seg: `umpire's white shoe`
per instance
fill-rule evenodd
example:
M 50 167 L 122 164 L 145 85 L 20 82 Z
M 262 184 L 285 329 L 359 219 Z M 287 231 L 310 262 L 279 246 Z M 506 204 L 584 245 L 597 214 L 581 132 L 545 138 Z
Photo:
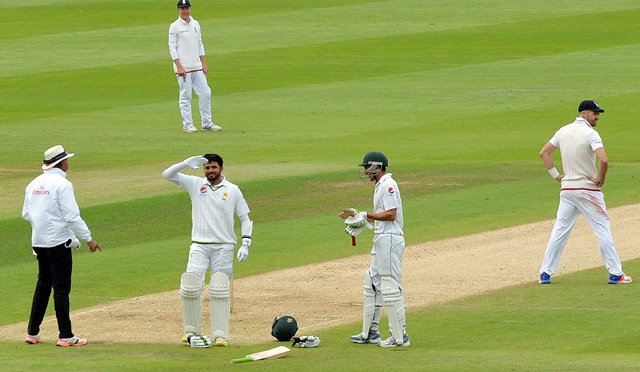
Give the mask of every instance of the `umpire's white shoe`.
M 377 346 L 385 348 L 402 347 L 406 347 L 410 346 L 410 340 L 408 335 L 404 333 L 403 338 L 403 343 L 399 345 L 393 336 L 392 336 L 385 340 L 380 342 Z
M 188 126 L 183 128 L 183 132 L 188 133 L 196 132 L 197 130 L 197 129 L 194 125 L 190 125 Z
M 41 337 L 38 333 L 37 335 L 27 335 L 26 339 L 25 337 L 25 342 L 29 344 L 36 344 L 40 342 L 41 342 Z
M 56 345 L 57 346 L 62 347 L 79 346 L 83 346 L 87 344 L 88 342 L 86 338 L 79 338 L 75 336 L 74 336 L 70 338 L 63 338 L 59 339 Z
M 219 131 L 223 129 L 219 126 L 214 124 L 212 124 L 208 126 L 202 126 L 202 130 L 205 131 Z
M 374 344 L 379 344 L 381 341 L 380 333 L 377 331 L 369 331 L 369 333 L 367 337 L 366 338 L 361 334 L 354 335 L 350 337 L 350 341 L 354 343 L 361 344 L 369 343 Z

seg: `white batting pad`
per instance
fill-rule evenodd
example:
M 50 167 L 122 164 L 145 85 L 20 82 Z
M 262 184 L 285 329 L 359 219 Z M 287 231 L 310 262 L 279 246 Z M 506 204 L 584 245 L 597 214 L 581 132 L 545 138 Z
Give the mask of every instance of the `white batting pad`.
M 183 317 L 184 333 L 188 334 L 201 335 L 201 311 L 202 304 L 201 295 L 203 288 L 203 280 L 198 274 L 186 272 L 182 274 L 181 279 L 180 293 L 182 302 L 183 312 Z
M 389 276 L 382 276 L 381 281 L 381 292 L 386 306 L 390 329 L 392 335 L 399 344 L 403 344 L 403 337 L 405 321 L 405 304 L 400 289 L 394 280 Z
M 363 292 L 364 298 L 363 310 L 363 314 L 362 337 L 367 338 L 373 322 L 376 308 L 375 305 L 375 292 L 373 288 L 371 277 L 368 270 L 366 270 L 364 278 Z
M 227 340 L 230 339 L 229 331 L 230 309 L 230 281 L 228 276 L 225 273 L 217 272 L 212 275 L 209 289 L 211 314 L 211 330 L 213 338 L 221 337 Z

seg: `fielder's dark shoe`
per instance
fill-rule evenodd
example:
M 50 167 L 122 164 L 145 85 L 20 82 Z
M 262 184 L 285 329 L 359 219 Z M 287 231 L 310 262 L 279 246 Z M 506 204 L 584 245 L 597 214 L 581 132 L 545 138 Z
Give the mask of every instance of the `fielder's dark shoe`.
M 609 277 L 608 283 L 611 284 L 629 284 L 633 281 L 631 277 L 625 274 L 619 275 L 615 275 L 611 274 Z
M 551 282 L 551 276 L 545 272 L 544 272 L 540 274 L 540 277 L 538 282 L 541 284 L 550 284 Z

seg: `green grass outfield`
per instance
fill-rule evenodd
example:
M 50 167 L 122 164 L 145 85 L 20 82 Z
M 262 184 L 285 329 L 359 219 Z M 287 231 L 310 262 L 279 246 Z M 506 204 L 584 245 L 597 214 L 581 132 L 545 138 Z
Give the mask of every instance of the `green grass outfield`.
M 236 266 L 236 278 L 363 253 L 350 248 L 336 215 L 345 205 L 370 210 L 371 185 L 359 181 L 356 165 L 367 150 L 385 151 L 403 194 L 408 244 L 554 218 L 559 188 L 546 173 L 536 153 L 559 126 L 574 119 L 580 99 L 596 99 L 606 111 L 598 125 L 611 161 L 605 192 L 609 208 L 639 202 L 640 143 L 637 116 L 640 5 L 635 1 L 428 1 L 303 0 L 193 1 L 193 15 L 202 25 L 213 93 L 214 119 L 225 129 L 219 133 L 181 134 L 176 85 L 166 44 L 168 25 L 176 18 L 175 1 L 34 0 L 24 3 L 0 0 L 4 20 L 0 25 L 0 154 L 0 326 L 27 320 L 36 269 L 29 247 L 30 226 L 20 218 L 24 186 L 38 174 L 44 149 L 59 142 L 75 154 L 69 171 L 84 218 L 105 250 L 101 254 L 75 253 L 73 310 L 138 295 L 175 289 L 184 266 L 190 228 L 189 197 L 159 176 L 164 168 L 189 156 L 214 151 L 224 156 L 227 176 L 242 187 L 255 220 L 254 241 L 248 262 Z M 567 276 L 551 287 L 521 286 L 408 314 L 413 343 L 409 350 L 382 352 L 374 348 L 345 347 L 344 339 L 357 324 L 325 330 L 318 350 L 295 350 L 288 359 L 237 368 L 320 369 L 364 369 L 371 364 L 408 369 L 601 369 L 639 367 L 635 287 L 604 286 L 597 270 Z M 261 346 L 233 346 L 227 349 L 201 352 L 159 344 L 147 345 L 101 344 L 78 350 L 59 350 L 41 345 L 32 348 L 17 342 L 0 342 L 0 363 L 10 369 L 57 368 L 71 364 L 74 369 L 206 369 L 225 366 L 229 359 L 259 350 Z M 640 271 L 638 262 L 626 262 L 629 273 Z

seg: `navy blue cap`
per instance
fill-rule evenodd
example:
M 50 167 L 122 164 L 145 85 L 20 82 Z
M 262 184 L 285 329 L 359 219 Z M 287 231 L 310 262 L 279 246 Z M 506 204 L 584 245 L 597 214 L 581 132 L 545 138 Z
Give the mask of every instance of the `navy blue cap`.
M 578 112 L 584 111 L 587 110 L 595 112 L 603 113 L 604 112 L 595 101 L 591 100 L 585 100 L 580 103 L 580 104 L 578 108 Z
M 179 0 L 177 4 L 177 8 L 190 7 L 191 7 L 189 0 Z

